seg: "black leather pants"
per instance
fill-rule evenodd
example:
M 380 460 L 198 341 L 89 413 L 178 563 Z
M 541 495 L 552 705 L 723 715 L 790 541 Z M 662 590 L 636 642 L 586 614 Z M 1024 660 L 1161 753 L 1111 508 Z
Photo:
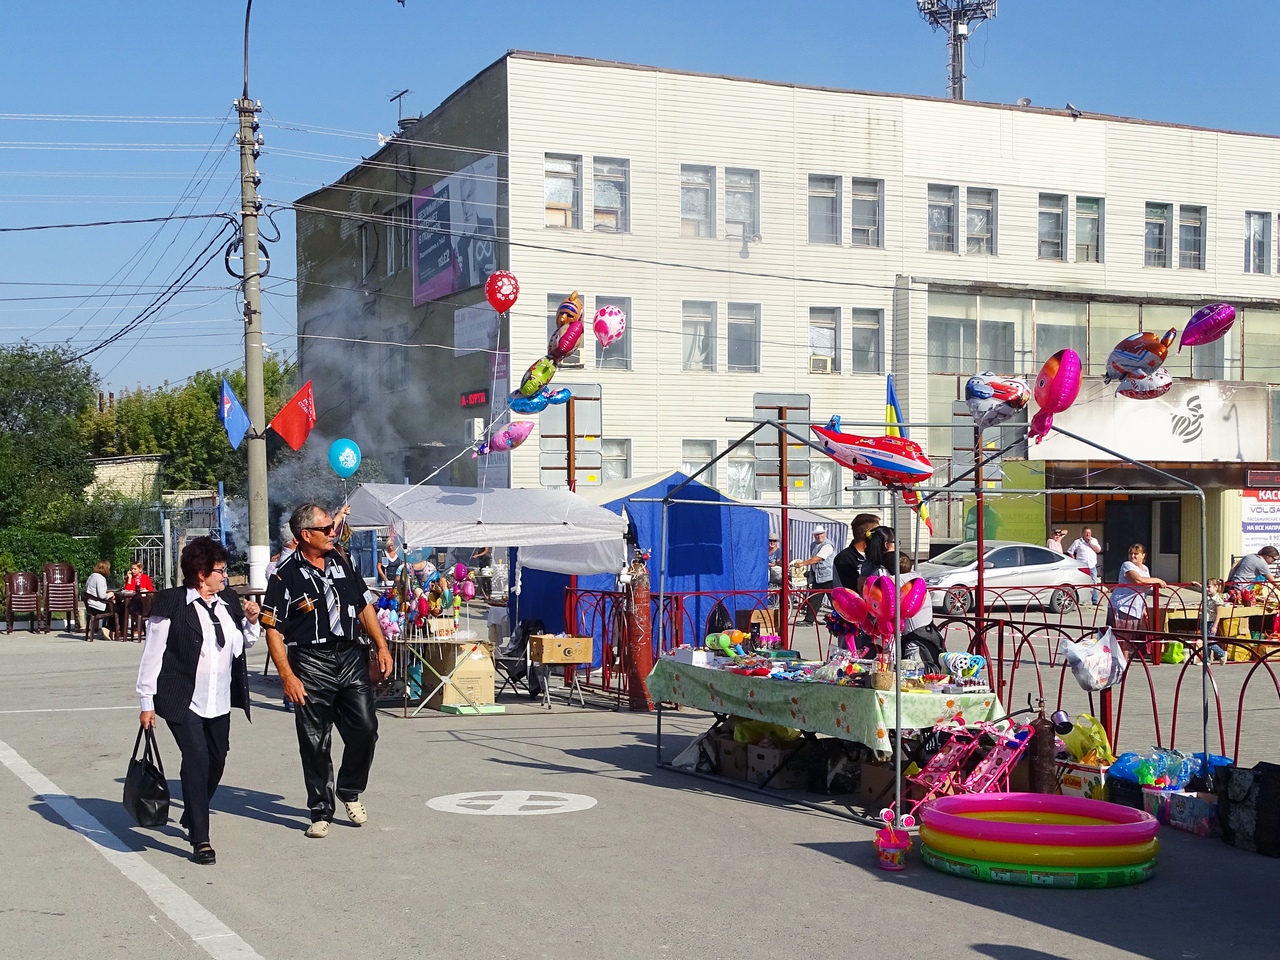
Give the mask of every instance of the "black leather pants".
M 295 708 L 295 719 L 304 778 L 312 821 L 332 821 L 335 809 L 335 786 L 331 752 L 332 728 L 336 725 L 345 747 L 336 782 L 336 797 L 344 801 L 355 801 L 366 788 L 378 733 L 374 698 L 368 670 L 367 649 L 359 644 L 349 644 L 339 648 L 289 651 L 289 663 L 305 688 L 307 702 Z

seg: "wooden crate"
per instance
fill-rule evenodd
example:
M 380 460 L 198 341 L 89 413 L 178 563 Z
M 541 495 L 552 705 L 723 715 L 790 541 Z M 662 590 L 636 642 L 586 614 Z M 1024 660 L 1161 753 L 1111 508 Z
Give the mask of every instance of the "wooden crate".
M 593 658 L 593 637 L 584 637 L 541 635 L 531 635 L 529 643 L 530 660 L 535 663 L 550 664 L 590 664 Z

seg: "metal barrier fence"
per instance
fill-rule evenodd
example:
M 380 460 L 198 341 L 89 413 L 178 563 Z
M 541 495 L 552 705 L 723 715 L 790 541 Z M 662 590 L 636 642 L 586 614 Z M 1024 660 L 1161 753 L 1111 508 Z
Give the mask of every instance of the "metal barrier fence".
M 1259 621 L 1258 638 L 1241 626 L 1233 636 L 1209 637 L 1244 659 L 1208 666 L 1209 694 L 1207 706 L 1200 690 L 1199 614 L 1200 594 L 1197 585 L 1153 587 L 1146 619 L 1139 629 L 1115 631 L 1129 662 L 1116 687 L 1098 694 L 1081 690 L 1059 654 L 1060 641 L 1092 637 L 1108 626 L 1108 606 L 1076 603 L 1057 612 L 1028 599 L 1027 587 L 985 590 L 985 614 L 948 615 L 935 606 L 935 621 L 951 650 L 965 650 L 985 656 L 990 686 L 1012 710 L 1030 694 L 1074 715 L 1088 713 L 1100 719 L 1117 753 L 1159 746 L 1198 752 L 1204 748 L 1203 721 L 1209 720 L 1209 750 L 1243 761 L 1277 757 L 1274 744 L 1280 733 L 1280 639 L 1268 641 L 1272 603 L 1232 618 L 1237 624 L 1247 616 Z M 625 595 L 607 591 L 568 591 L 565 616 L 574 634 L 601 636 L 601 665 L 578 677 L 581 683 L 622 699 L 627 696 Z M 693 622 L 691 597 L 706 597 L 775 625 L 780 615 L 773 592 L 730 592 L 667 595 L 662 617 L 662 653 L 680 644 L 703 645 L 707 624 Z M 798 600 L 787 613 L 791 645 L 814 641 L 821 658 L 830 639 L 820 622 L 796 635 L 807 600 L 824 601 L 826 591 L 801 591 Z M 1178 665 L 1160 662 L 1175 641 L 1192 654 Z M 1256 690 L 1262 677 L 1271 680 L 1272 701 L 1263 679 L 1261 693 Z M 657 623 L 657 593 L 651 601 L 651 613 Z M 931 601 L 941 602 L 940 591 L 931 591 Z M 1116 585 L 1099 585 L 1104 596 Z M 1093 587 L 1081 586 L 1079 592 L 1087 597 Z M 1182 623 L 1182 630 L 1168 630 L 1170 623 Z

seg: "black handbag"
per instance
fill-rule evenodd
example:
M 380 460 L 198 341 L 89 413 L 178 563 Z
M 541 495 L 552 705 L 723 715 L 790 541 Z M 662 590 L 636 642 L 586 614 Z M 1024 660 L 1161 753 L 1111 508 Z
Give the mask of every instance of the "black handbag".
M 155 827 L 167 824 L 169 817 L 170 794 L 153 728 L 140 727 L 124 782 L 123 801 L 125 809 L 140 827 Z M 144 755 L 139 759 L 138 751 L 145 735 L 146 742 Z

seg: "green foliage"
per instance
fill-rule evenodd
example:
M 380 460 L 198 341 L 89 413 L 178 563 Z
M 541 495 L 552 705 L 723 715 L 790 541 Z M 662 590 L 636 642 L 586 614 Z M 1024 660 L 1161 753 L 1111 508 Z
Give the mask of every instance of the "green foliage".
M 225 375 L 242 403 L 246 398 L 243 370 L 201 371 L 182 386 L 138 390 L 118 397 L 113 407 L 103 411 L 91 410 L 82 420 L 81 433 L 93 456 L 164 455 L 165 489 L 201 489 L 214 487 L 219 480 L 224 481 L 228 496 L 243 492 L 247 474 L 245 445 L 233 451 L 218 416 L 221 380 Z M 293 392 L 294 367 L 274 356 L 264 359 L 264 404 L 267 421 L 276 414 Z
M 112 563 L 112 582 L 120 582 L 131 560 L 126 537 L 123 543 L 117 536 L 108 533 L 98 537 L 74 538 L 60 533 L 20 528 L 0 529 L 0 575 L 11 572 L 28 571 L 38 573 L 45 563 L 68 562 L 75 567 L 81 589 L 97 561 L 105 559 Z

